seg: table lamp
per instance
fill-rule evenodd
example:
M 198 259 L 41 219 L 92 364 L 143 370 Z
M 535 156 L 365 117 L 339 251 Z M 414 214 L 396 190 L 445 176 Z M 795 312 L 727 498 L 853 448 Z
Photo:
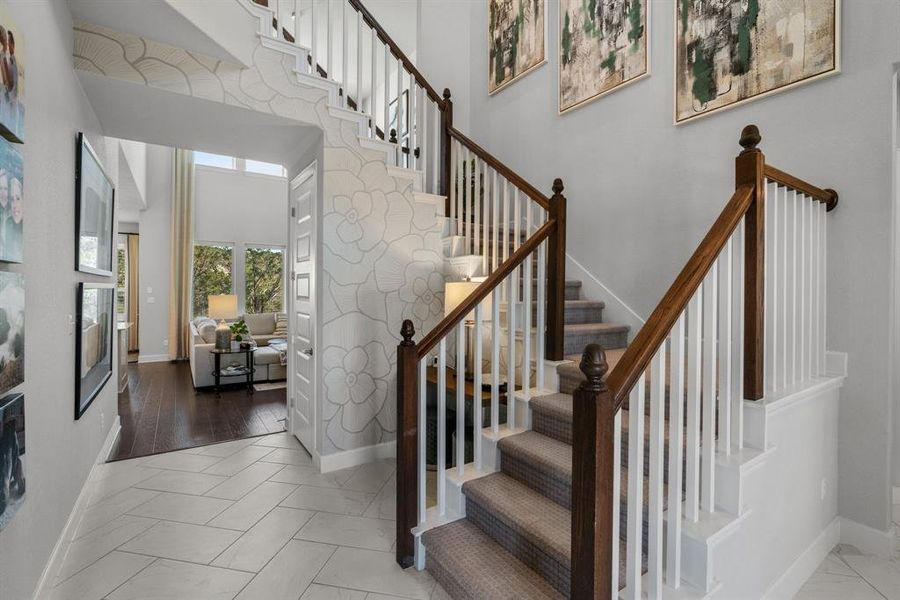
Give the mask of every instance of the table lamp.
M 212 319 L 221 321 L 215 331 L 215 348 L 221 350 L 227 350 L 231 348 L 231 331 L 225 320 L 237 318 L 238 304 L 236 295 L 221 294 L 223 295 L 208 295 L 208 316 Z
M 449 315 L 477 289 L 481 283 L 480 281 L 465 280 L 467 281 L 449 282 L 445 284 L 445 316 Z M 474 379 L 474 354 L 473 350 L 474 342 L 473 335 L 467 332 L 465 354 L 465 379 Z M 482 321 L 490 321 L 492 313 L 492 294 L 490 294 L 481 302 L 482 310 Z M 474 309 L 464 319 L 466 325 L 474 327 Z

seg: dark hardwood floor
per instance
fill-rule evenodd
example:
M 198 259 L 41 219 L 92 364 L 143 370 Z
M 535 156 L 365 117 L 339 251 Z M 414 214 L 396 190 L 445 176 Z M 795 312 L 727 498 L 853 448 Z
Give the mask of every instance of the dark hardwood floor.
M 109 460 L 118 460 L 283 431 L 286 415 L 286 389 L 257 391 L 251 396 L 243 385 L 224 388 L 219 398 L 211 391 L 197 391 L 193 387 L 188 363 L 165 363 L 128 364 L 128 388 L 118 398 L 122 429 L 116 446 Z

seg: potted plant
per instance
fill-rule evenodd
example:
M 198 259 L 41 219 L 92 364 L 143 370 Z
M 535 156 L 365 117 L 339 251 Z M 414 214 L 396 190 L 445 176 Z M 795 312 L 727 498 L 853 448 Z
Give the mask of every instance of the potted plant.
M 230 327 L 234 340 L 239 343 L 241 347 L 244 347 L 244 341 L 243 343 L 244 336 L 249 334 L 248 328 L 244 320 L 241 319 L 230 325 Z

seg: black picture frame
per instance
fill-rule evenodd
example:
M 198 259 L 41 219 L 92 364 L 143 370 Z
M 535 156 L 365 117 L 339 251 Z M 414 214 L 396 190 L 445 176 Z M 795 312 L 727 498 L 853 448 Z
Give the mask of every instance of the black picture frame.
M 75 235 L 75 271 L 104 276 L 113 276 L 115 263 L 114 259 L 115 251 L 114 237 L 115 225 L 115 188 L 102 163 L 83 132 L 79 132 L 77 137 L 76 156 L 75 196 L 76 202 Z M 94 223 L 107 228 L 96 235 L 96 249 L 98 266 L 82 263 L 83 240 L 91 237 L 83 229 L 83 220 L 96 210 L 100 218 L 95 219 Z M 101 184 L 105 184 L 104 190 L 99 191 L 84 187 L 90 183 L 89 179 L 97 179 L 90 174 L 99 175 L 102 179 Z M 108 198 L 104 194 L 108 190 Z
M 113 352 L 116 319 L 115 304 L 115 284 L 109 283 L 79 282 L 76 301 L 75 372 L 74 416 L 77 421 L 83 415 L 112 376 L 115 359 Z M 107 352 L 97 355 L 97 360 L 86 369 L 85 358 L 93 352 L 90 343 L 96 343 L 98 353 L 105 341 Z M 97 317 L 93 325 L 99 328 L 95 333 L 89 334 L 92 339 L 85 339 L 85 318 L 92 318 L 91 312 Z M 85 292 L 98 289 L 96 307 L 92 312 L 85 302 Z M 102 310 L 105 305 L 108 309 L 105 314 Z M 106 300 L 101 303 L 101 296 Z

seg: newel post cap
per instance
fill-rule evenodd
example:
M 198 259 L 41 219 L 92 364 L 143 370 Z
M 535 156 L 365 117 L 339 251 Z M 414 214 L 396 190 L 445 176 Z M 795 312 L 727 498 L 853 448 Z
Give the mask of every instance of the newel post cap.
M 835 209 L 838 203 L 839 199 L 839 195 L 835 190 L 827 187 L 824 191 L 828 193 L 829 197 L 825 204 L 826 204 L 826 212 L 829 212 Z
M 739 143 L 742 148 L 744 148 L 743 153 L 750 152 L 759 152 L 758 146 L 762 138 L 758 127 L 754 124 L 750 124 L 743 128 L 740 138 Z
M 397 134 L 396 129 L 391 129 L 389 133 L 390 135 L 389 142 L 392 143 L 397 143 Z
M 415 329 L 413 324 L 411 320 L 407 319 L 403 321 L 401 328 L 401 337 L 403 338 L 400 344 L 402 346 L 413 346 L 414 344 L 412 339 L 415 334 Z
M 553 180 L 552 189 L 554 195 L 560 195 L 564 190 L 564 186 L 563 182 L 561 178 L 557 178 Z
M 450 88 L 444 88 L 443 93 L 443 99 L 446 101 L 450 99 L 451 97 L 451 93 L 449 89 Z
M 581 389 L 597 392 L 602 392 L 608 389 L 604 378 L 609 369 L 605 353 L 601 346 L 597 344 L 590 344 L 584 349 L 580 364 L 580 369 L 587 379 L 581 385 Z

